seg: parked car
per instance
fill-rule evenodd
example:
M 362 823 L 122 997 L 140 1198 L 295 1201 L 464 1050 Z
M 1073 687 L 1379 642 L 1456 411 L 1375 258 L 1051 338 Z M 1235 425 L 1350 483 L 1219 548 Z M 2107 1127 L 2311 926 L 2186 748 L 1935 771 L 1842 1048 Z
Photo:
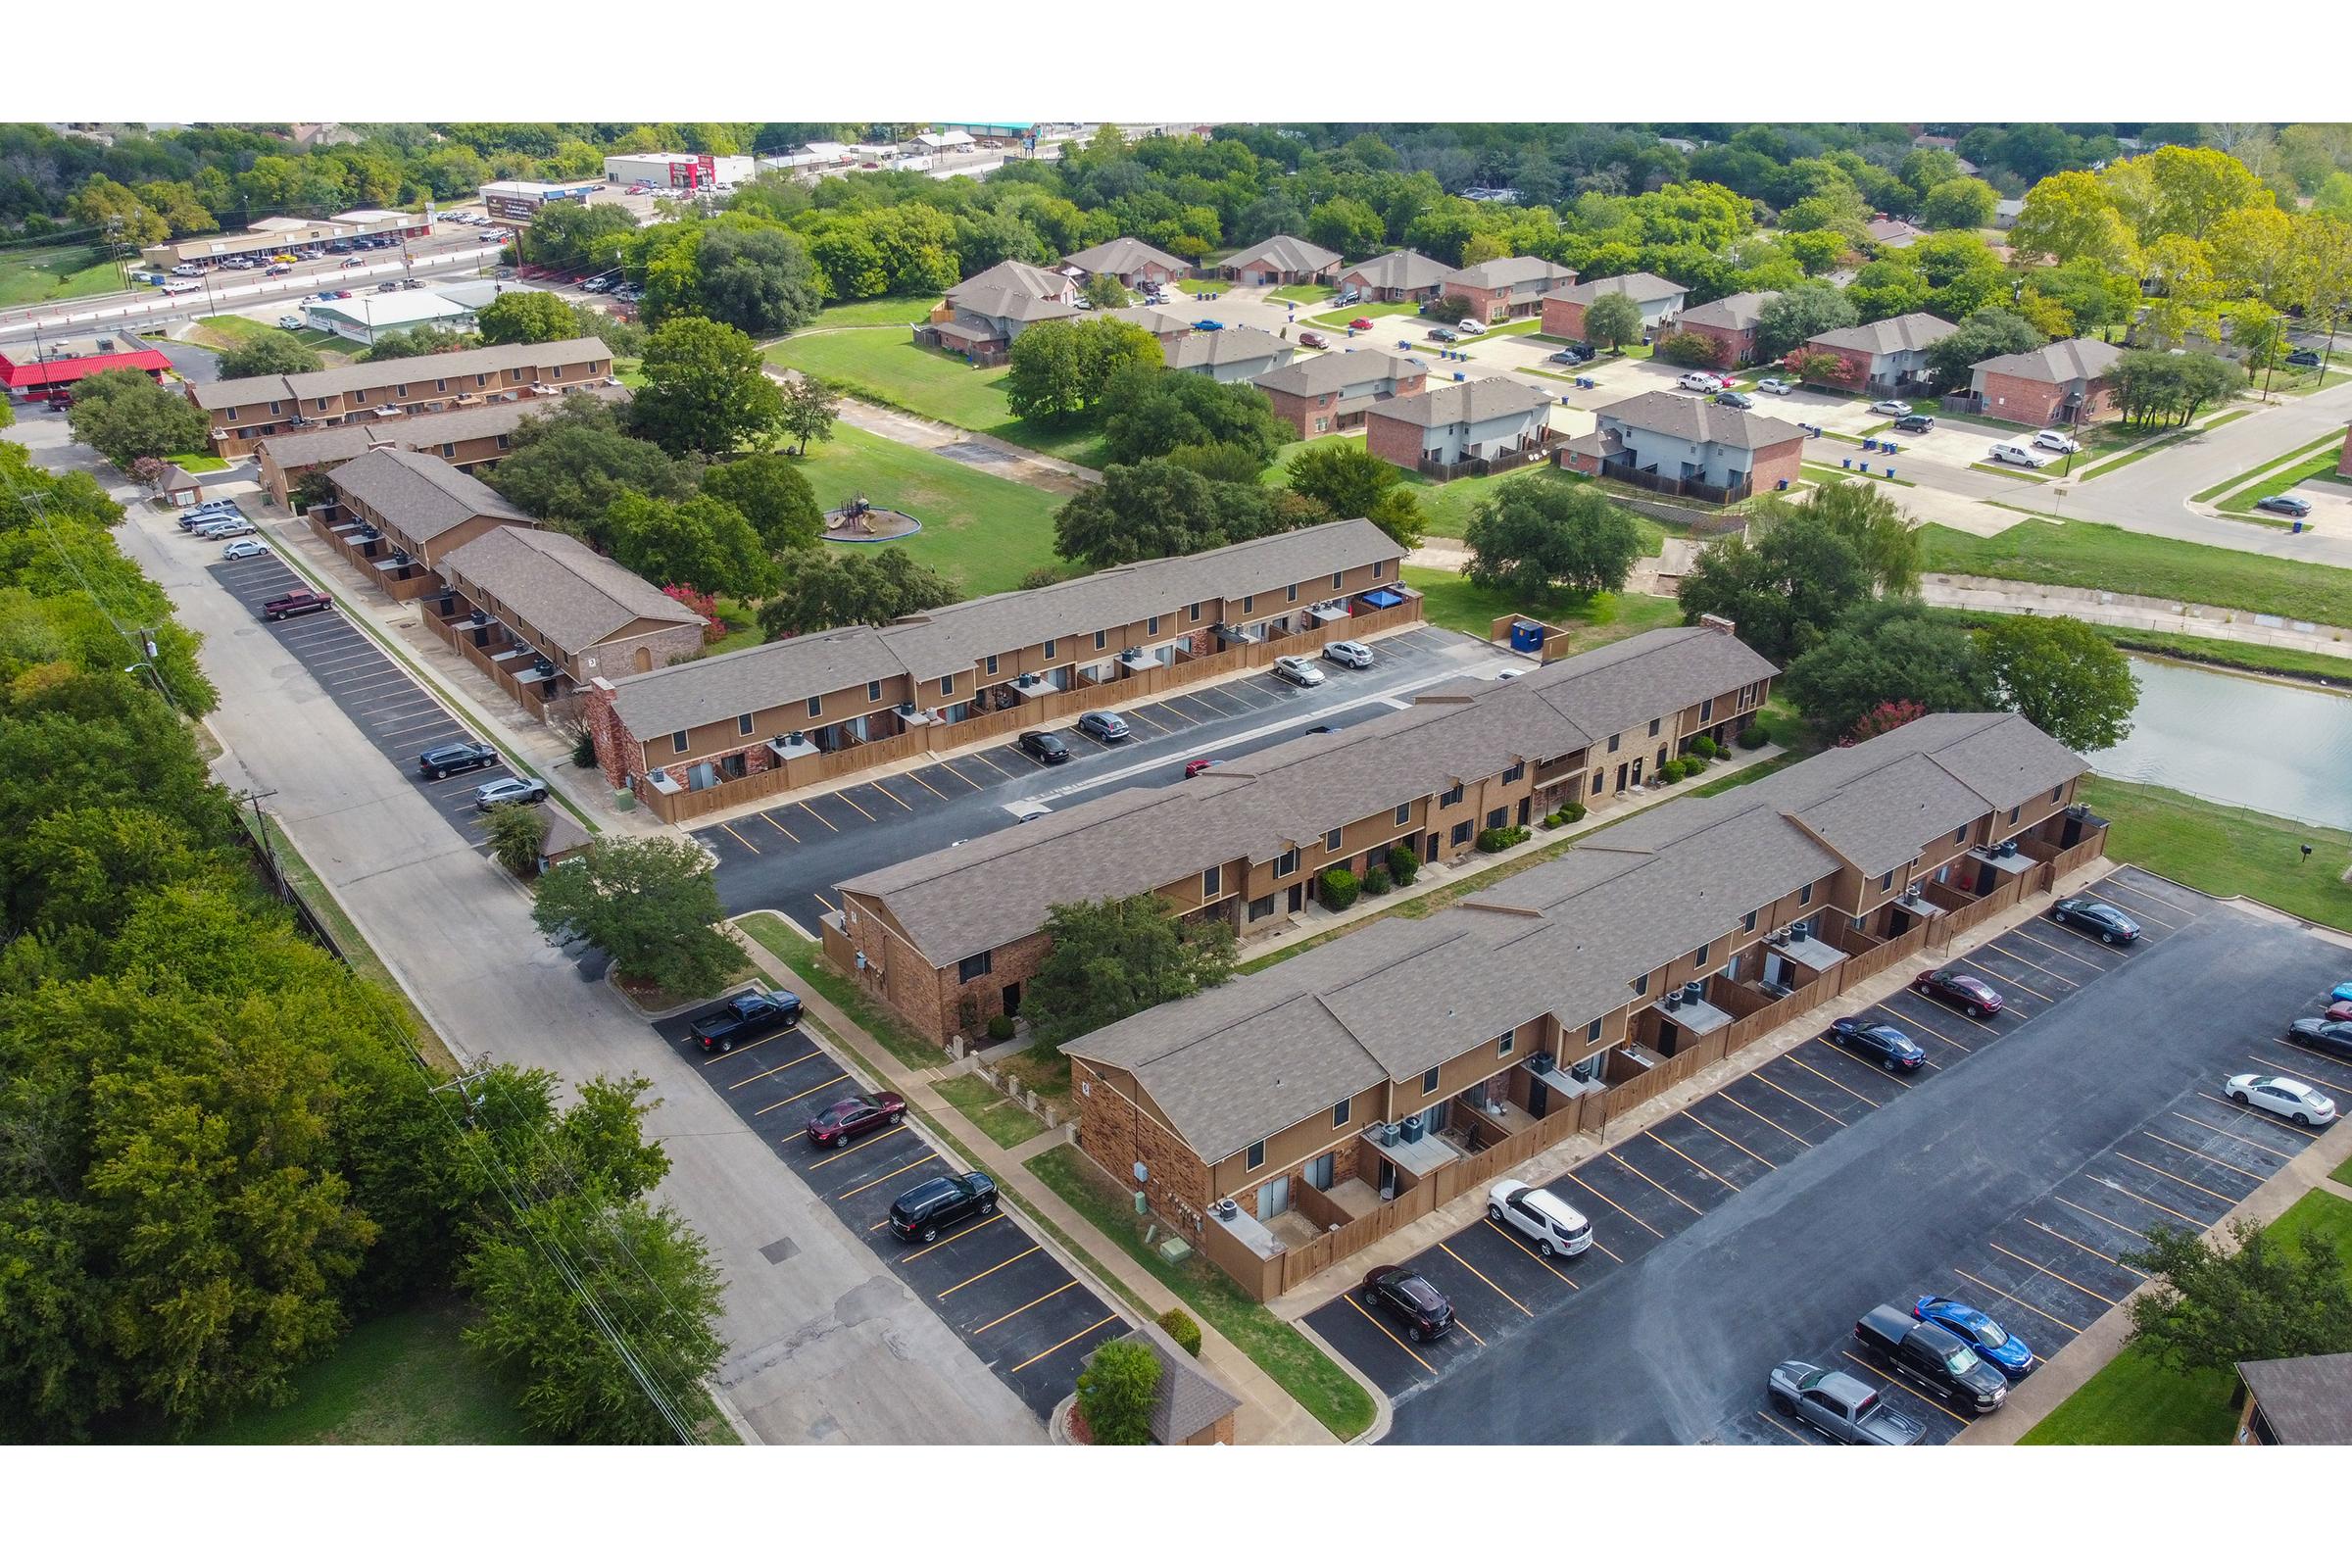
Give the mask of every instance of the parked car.
M 433 780 L 442 779 L 453 773 L 473 770 L 499 764 L 501 755 L 491 746 L 467 739 L 431 748 L 418 755 L 417 764 L 420 775 Z
M 1184 766 L 1183 773 L 1185 779 L 1189 780 L 1222 762 L 1223 759 L 1204 758 L 1190 760 Z
M 844 1147 L 858 1136 L 882 1127 L 899 1125 L 905 1118 L 904 1100 L 896 1093 L 884 1092 L 876 1095 L 860 1094 L 838 1101 L 809 1118 L 806 1126 L 807 1135 L 817 1147 Z
M 2028 1344 L 1983 1311 L 1953 1298 L 1928 1295 L 1916 1298 L 1912 1310 L 1913 1318 L 1939 1326 L 1962 1340 L 2012 1382 L 2022 1380 L 2034 1366 L 2035 1358 Z
M 1886 1366 L 1895 1376 L 1978 1413 L 1990 1413 L 2006 1401 L 2008 1378 L 1948 1328 L 1914 1318 L 1902 1308 L 1887 1303 L 1872 1309 L 1856 1322 L 1853 1335 L 1867 1356 Z
M 1529 1240 L 1543 1257 L 1571 1256 L 1588 1250 L 1594 1242 L 1591 1224 L 1576 1208 L 1552 1193 L 1513 1178 L 1496 1182 L 1490 1191 L 1488 1212 L 1490 1219 L 1514 1231 Z
M 2300 368 L 2315 368 L 2320 366 L 2322 357 L 2319 352 L 2308 348 L 2294 350 L 2287 355 L 2284 362 L 2287 366 Z
M 358 268 L 366 264 L 356 256 L 346 258 L 341 264 L 341 268 L 346 270 Z
M 2047 466 L 2048 458 L 2036 450 L 2013 443 L 1995 443 L 1988 450 L 1988 458 L 1991 462 L 2036 469 Z
M 2300 1081 L 2278 1075 L 2238 1074 L 2229 1079 L 2226 1086 L 2229 1099 L 2242 1106 L 2251 1105 L 2287 1118 L 2299 1126 L 2324 1126 L 2334 1122 L 2338 1111 L 2330 1097 Z
M 292 331 L 301 329 L 303 325 L 302 319 L 298 317 L 291 315 L 281 315 L 276 321 L 277 328 Z
M 888 1217 L 892 1233 L 904 1241 L 934 1242 L 945 1228 L 971 1217 L 991 1215 L 998 1211 L 999 1200 L 996 1185 L 986 1173 L 975 1171 L 963 1175 L 936 1177 L 918 1184 L 893 1202 Z
M 1193 329 L 1201 332 L 1213 332 L 1223 330 L 1225 325 L 1222 321 L 1214 318 L 1203 318 L 1192 322 Z
M 266 275 L 274 276 L 290 274 L 295 269 L 291 263 L 279 262 L 270 265 L 266 270 Z
M 1831 1033 L 1836 1041 L 1894 1071 L 1915 1072 L 1926 1062 L 1926 1052 L 1904 1032 L 1890 1024 L 1870 1022 L 1857 1017 L 1839 1017 L 1831 1024 Z
M 224 561 L 235 562 L 265 556 L 270 553 L 268 545 L 257 538 L 243 538 L 232 541 L 223 548 L 222 557 Z
M 204 269 L 194 264 L 183 263 L 175 265 L 171 270 L 172 275 L 182 277 L 200 277 Z
M 1595 356 L 1595 351 L 1584 344 L 1572 343 L 1548 355 L 1548 363 L 1574 365 L 1590 363 Z
M 401 284 L 396 280 L 387 279 L 376 284 L 374 292 L 381 293 L 397 292 Z
M 1966 1011 L 1972 1016 L 1982 1017 L 2000 1012 L 2005 999 L 1984 982 L 1948 967 L 1921 973 L 1914 979 L 1913 988 L 1921 995 Z
M 1360 1298 L 1365 1306 L 1381 1311 L 1402 1323 L 1409 1339 L 1416 1344 L 1442 1338 L 1453 1325 L 1453 1313 L 1449 1301 L 1432 1283 L 1403 1265 L 1387 1265 L 1370 1270 L 1360 1286 Z
M 1913 413 L 1912 407 L 1906 402 L 1898 399 L 1885 399 L 1870 404 L 1868 412 L 1885 416 L 1897 417 Z
M 1131 728 L 1119 714 L 1105 710 L 1085 712 L 1077 722 L 1076 728 L 1091 738 L 1106 744 L 1124 741 L 1131 737 Z
M 226 501 L 208 502 L 181 513 L 176 520 L 183 531 L 191 531 L 200 524 L 228 517 L 240 517 L 244 514 L 234 502 Z
M 1359 289 L 1348 287 L 1334 295 L 1331 304 L 1343 307 L 1359 303 L 1361 297 Z
M 1900 433 L 1923 434 L 1932 431 L 1936 423 L 1934 416 L 1922 414 L 1911 414 L 1896 419 L 1891 427 Z
M 1454 328 L 1458 334 L 1471 336 L 1482 335 L 1488 330 L 1487 324 L 1473 318 L 1465 317 L 1455 323 Z
M 2322 1016 L 2329 1022 L 2352 1022 L 2352 1002 L 2337 1001 L 2329 1004 Z
M 2352 1003 L 2352 979 L 2336 984 L 2330 993 L 2330 1002 Z
M 256 525 L 249 519 L 239 515 L 219 518 L 200 523 L 192 531 L 197 537 L 210 541 L 217 541 L 256 533 Z
M 1454 329 L 1444 325 L 1430 327 L 1426 334 L 1426 340 L 1446 343 L 1457 341 L 1458 335 Z
M 1323 672 L 1312 661 L 1298 655 L 1285 655 L 1277 658 L 1272 667 L 1276 675 L 1298 686 L 1311 688 L 1323 684 L 1326 678 Z
M 1374 653 L 1367 645 L 1351 640 L 1342 640 L 1327 644 L 1323 650 L 1323 657 L 1329 662 L 1355 669 L 1370 668 L 1374 662 Z
M 1348 324 L 1352 330 L 1371 330 L 1375 327 L 1371 318 L 1359 317 L 1350 320 Z
M 1768 1392 L 1773 1403 L 1785 1414 L 1801 1421 L 1837 1443 L 1861 1446 L 1914 1446 L 1926 1435 L 1923 1423 L 1885 1404 L 1878 1390 L 1847 1373 L 1792 1360 L 1775 1365 L 1768 1379 Z
M 265 618 L 270 621 L 326 610 L 333 606 L 330 595 L 308 589 L 298 589 L 267 601 L 262 608 Z
M 1315 349 L 1323 349 L 1328 347 L 1329 341 L 1322 333 L 1302 329 L 1298 340 L 1301 347 Z
M 1068 761 L 1070 755 L 1066 744 L 1057 735 L 1043 731 L 1024 731 L 1017 738 L 1016 745 L 1020 751 L 1045 765 L 1056 765 Z
M 1753 399 L 1745 393 L 1728 388 L 1715 394 L 1712 401 L 1717 404 L 1740 410 L 1748 410 L 1754 407 Z
M 2298 1018 L 2289 1026 L 2288 1039 L 2296 1044 L 2352 1057 L 2352 1022 L 2327 1017 Z
M 1757 381 L 1757 390 L 1774 395 L 1788 395 L 1796 389 L 1795 383 L 1786 378 L 1777 376 L 1766 376 Z
M 473 799 L 476 810 L 485 810 L 496 806 L 518 803 L 536 804 L 547 799 L 547 787 L 538 781 L 514 776 L 483 784 L 475 789 Z
M 2300 518 L 2308 515 L 2311 510 L 2309 500 L 2289 493 L 2263 497 L 2254 504 L 2257 510 L 2269 511 Z
M 2082 451 L 2080 442 L 2064 431 L 2056 429 L 2041 429 L 2032 437 L 2032 446 L 2061 454 L 2074 454 Z
M 691 1019 L 694 1042 L 706 1053 L 724 1053 L 761 1040 L 801 1022 L 804 1006 L 797 995 L 786 991 L 756 990 L 731 998 L 720 1008 Z
M 581 286 L 585 292 L 602 293 L 613 287 L 612 280 L 603 276 L 592 276 L 582 282 Z
M 2122 910 L 2107 903 L 2083 896 L 2074 896 L 2057 901 L 2048 911 L 2050 918 L 2061 924 L 2074 926 L 2110 945 L 2128 945 L 2138 940 L 2142 933 L 2139 925 Z
M 1700 370 L 1693 370 L 1684 373 L 1676 384 L 1683 389 L 1708 393 L 1723 391 L 1727 384 L 1724 378 L 1712 372 Z

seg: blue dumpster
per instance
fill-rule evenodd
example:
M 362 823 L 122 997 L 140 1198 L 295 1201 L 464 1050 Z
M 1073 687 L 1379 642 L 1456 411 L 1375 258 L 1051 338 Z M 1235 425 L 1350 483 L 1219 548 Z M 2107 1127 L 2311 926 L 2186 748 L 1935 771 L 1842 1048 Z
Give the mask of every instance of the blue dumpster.
M 1544 629 L 1541 624 L 1525 620 L 1515 620 L 1510 628 L 1510 647 L 1513 652 L 1525 654 L 1540 654 L 1544 640 Z
M 1853 459 L 1841 457 L 1840 462 L 1841 468 L 1845 468 L 1850 469 L 1853 466 Z
M 1465 376 L 1464 372 L 1458 371 L 1453 371 L 1452 376 L 1453 380 L 1457 382 L 1465 380 Z

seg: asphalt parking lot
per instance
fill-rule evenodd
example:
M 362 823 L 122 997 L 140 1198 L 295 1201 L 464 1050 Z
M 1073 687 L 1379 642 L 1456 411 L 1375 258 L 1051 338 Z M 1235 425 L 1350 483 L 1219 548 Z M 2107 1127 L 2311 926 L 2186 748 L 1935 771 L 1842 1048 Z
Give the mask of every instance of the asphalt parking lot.
M 418 776 L 416 759 L 426 748 L 455 741 L 483 739 L 456 720 L 415 677 L 337 609 L 263 624 L 307 669 L 352 721 L 474 849 L 483 849 L 487 840 L 471 797 L 479 785 L 516 772 L 512 768 L 487 767 L 436 782 Z M 311 584 L 273 554 L 236 562 L 217 561 L 206 569 L 260 620 L 260 607 L 269 599 Z M 218 553 L 220 547 L 192 540 L 193 547 Z
M 845 1150 L 817 1149 L 805 1136 L 808 1117 L 865 1088 L 846 1065 L 799 1027 L 720 1056 L 707 1056 L 688 1040 L 690 1014 L 657 1024 L 661 1037 L 683 1057 L 855 1235 L 860 1236 L 905 1287 L 928 1305 L 980 1360 L 1043 1419 L 1071 1389 L 1093 1348 L 1129 1330 L 1121 1312 L 1069 1273 L 1008 1204 L 988 1217 L 974 1218 L 928 1246 L 903 1244 L 885 1228 L 891 1202 L 916 1183 L 964 1168 L 912 1122 L 867 1134 Z M 763 1250 L 777 1265 L 787 1263 L 797 1247 L 786 1237 Z
M 1318 660 L 1327 679 L 1321 687 L 1299 688 L 1266 672 L 1115 710 L 1129 720 L 1131 739 L 1107 746 L 1067 725 L 1054 729 L 1070 750 L 1072 760 L 1050 768 L 1023 754 L 1012 741 L 817 796 L 775 805 L 692 831 L 714 858 L 720 902 L 731 912 L 777 908 L 812 932 L 825 913 L 838 907 L 834 887 L 854 876 L 1013 824 L 1022 810 L 1057 808 L 1103 790 L 1180 781 L 1184 762 L 1201 757 L 1232 759 L 1295 738 L 1313 723 L 1340 729 L 1396 710 L 1419 686 L 1515 662 L 1483 642 L 1442 628 L 1422 627 L 1376 640 L 1374 667 L 1357 671 Z
M 2046 1358 L 2123 1298 L 2141 1277 L 2117 1259 L 2155 1224 L 2209 1226 L 2279 1170 L 2314 1134 L 2228 1102 L 2222 1081 L 2243 1071 L 2289 1072 L 2341 1097 L 2352 1094 L 2352 1065 L 2285 1044 L 2281 1031 L 2350 967 L 2341 951 L 2127 866 L 2096 887 L 2142 922 L 2142 942 L 2121 951 L 2039 918 L 1949 960 L 2004 993 L 2003 1012 L 1976 1020 L 1906 990 L 1858 1014 L 1903 1028 L 1928 1054 L 1918 1073 L 1898 1076 L 1821 1035 L 1560 1176 L 1548 1188 L 1593 1220 L 1596 1245 L 1574 1259 L 1542 1260 L 1511 1232 L 1483 1219 L 1408 1261 L 1454 1302 L 1458 1331 L 1433 1346 L 1409 1344 L 1346 1295 L 1305 1319 L 1396 1403 L 1393 1442 L 1789 1443 L 1818 1441 L 1764 1400 L 1765 1373 L 1788 1357 L 1855 1372 L 1927 1426 L 1930 1442 L 1949 1441 L 1969 1417 L 1857 1360 L 1852 1322 L 1873 1306 L 1937 1293 L 1980 1306 Z

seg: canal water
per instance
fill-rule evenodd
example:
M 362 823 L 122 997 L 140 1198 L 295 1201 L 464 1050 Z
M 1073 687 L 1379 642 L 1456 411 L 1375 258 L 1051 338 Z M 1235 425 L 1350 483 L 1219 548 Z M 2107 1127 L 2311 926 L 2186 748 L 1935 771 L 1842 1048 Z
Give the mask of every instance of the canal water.
M 2116 748 L 2087 755 L 2093 770 L 2104 776 L 2164 786 L 2196 796 L 2313 823 L 2352 830 L 2352 695 L 2223 673 L 2204 666 L 2133 658 L 2129 662 L 2142 688 L 2132 734 Z

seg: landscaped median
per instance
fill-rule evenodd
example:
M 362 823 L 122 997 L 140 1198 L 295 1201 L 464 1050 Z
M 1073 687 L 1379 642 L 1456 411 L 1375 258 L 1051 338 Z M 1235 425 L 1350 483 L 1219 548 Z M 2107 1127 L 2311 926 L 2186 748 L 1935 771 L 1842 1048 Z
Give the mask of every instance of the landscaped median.
M 2337 626 L 2352 625 L 2352 570 L 2154 536 L 2088 521 L 2058 522 L 2031 517 L 1986 539 L 1930 522 L 1921 527 L 1922 570 L 2137 595 L 2180 603 L 2198 603 Z

